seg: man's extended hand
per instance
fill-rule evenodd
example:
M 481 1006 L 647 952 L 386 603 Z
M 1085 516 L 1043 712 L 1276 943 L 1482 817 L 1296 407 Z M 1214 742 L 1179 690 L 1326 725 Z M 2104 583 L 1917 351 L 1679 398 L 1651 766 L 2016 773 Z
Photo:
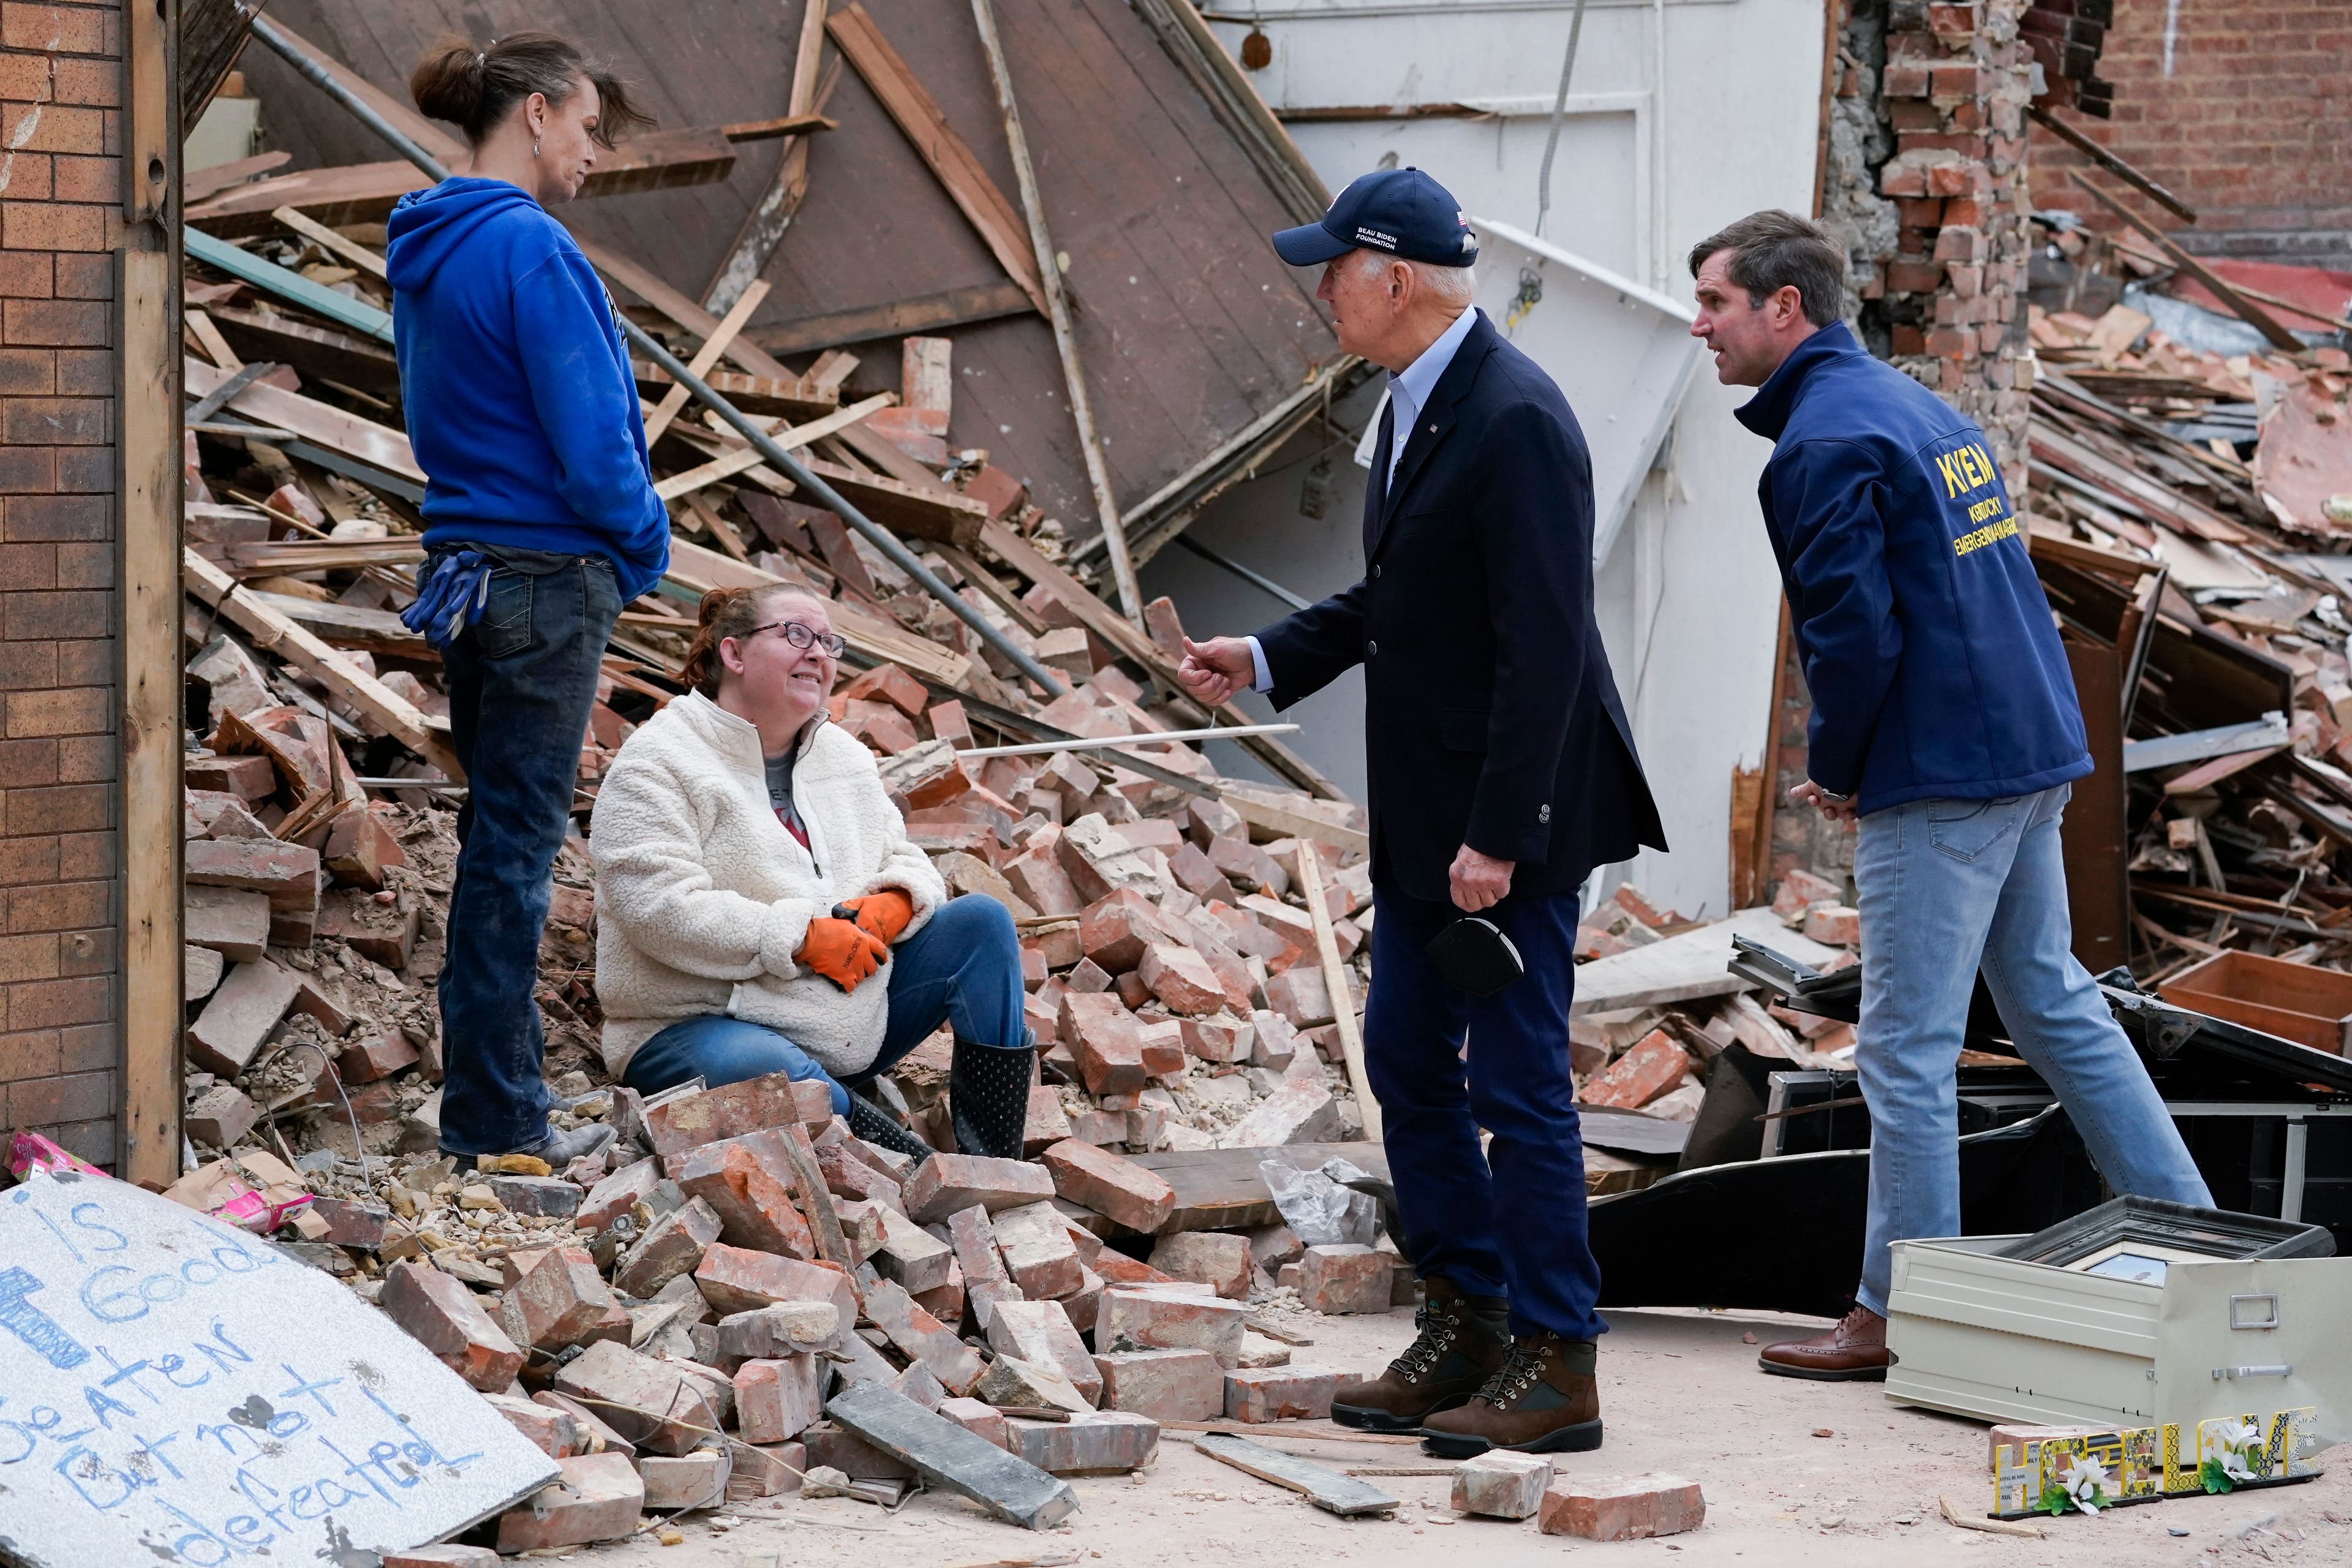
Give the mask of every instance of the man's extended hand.
M 1255 679 L 1255 665 L 1248 642 L 1245 638 L 1217 637 L 1202 644 L 1186 637 L 1183 644 L 1185 652 L 1178 669 L 1179 678 L 1193 696 L 1213 708 L 1223 705 L 1235 690 L 1251 688 Z
M 1826 819 L 1835 822 L 1851 822 L 1855 817 L 1853 799 L 1836 800 L 1811 780 L 1808 779 L 1787 793 L 1791 803 L 1800 806 L 1809 805 L 1815 806 Z
M 1460 847 L 1450 869 L 1451 900 L 1463 911 L 1475 913 L 1501 901 L 1508 894 L 1516 862 L 1489 857 L 1465 844 Z

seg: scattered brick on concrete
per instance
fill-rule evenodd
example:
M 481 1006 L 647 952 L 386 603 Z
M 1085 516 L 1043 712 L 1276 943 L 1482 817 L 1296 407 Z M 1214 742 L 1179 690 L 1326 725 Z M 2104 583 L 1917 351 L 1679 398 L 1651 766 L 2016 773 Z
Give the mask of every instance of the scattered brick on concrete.
M 1491 1449 L 1461 1463 L 1455 1472 L 1450 1506 L 1459 1512 L 1513 1520 L 1526 1519 L 1538 1513 L 1554 1477 L 1552 1460 L 1542 1456 L 1503 1449 Z
M 1705 1519 L 1705 1503 L 1698 1483 L 1664 1473 L 1650 1473 L 1625 1478 L 1558 1479 L 1545 1492 L 1537 1519 L 1542 1533 L 1577 1536 L 1598 1541 L 1626 1541 L 1683 1532 L 1699 1528 Z
M 388 1269 L 378 1304 L 396 1324 L 476 1389 L 502 1390 L 511 1384 L 523 1362 L 522 1352 L 497 1324 L 464 1284 L 436 1268 L 404 1260 Z
M 885 1207 L 877 1211 L 883 1235 L 881 1245 L 870 1258 L 877 1273 L 918 1297 L 948 1285 L 955 1269 L 955 1256 L 952 1248 L 897 1211 Z
M 1062 996 L 1059 1007 L 1059 1037 L 1074 1052 L 1087 1089 L 1097 1097 L 1137 1092 L 1147 1085 L 1141 1024 L 1115 994 L 1069 991 Z
M 233 1079 L 247 1068 L 293 1003 L 301 985 L 299 975 L 264 958 L 235 965 L 184 1034 L 188 1059 L 195 1066 L 224 1079 Z
M 715 1505 L 725 1500 L 732 1470 L 729 1450 L 730 1446 L 703 1448 L 682 1456 L 646 1456 L 636 1462 L 644 1487 L 643 1506 L 648 1511 L 674 1511 Z
M 1008 1417 L 1007 1429 L 1016 1453 L 1030 1464 L 1053 1475 L 1115 1474 L 1139 1468 L 1150 1463 L 1157 1452 L 1160 1428 L 1158 1421 L 1128 1412 L 1096 1411 L 1072 1415 L 1067 1422 L 1051 1423 Z
M 227 1150 L 254 1127 L 258 1112 L 249 1097 L 230 1084 L 216 1084 L 190 1103 L 184 1114 L 184 1125 L 191 1138 L 217 1149 Z
M 1047 1148 L 1041 1157 L 1060 1197 L 1101 1214 L 1128 1228 L 1149 1234 L 1156 1232 L 1174 1208 L 1174 1189 L 1162 1176 L 1127 1158 L 1072 1138 Z
M 358 1084 L 382 1080 L 417 1064 L 422 1054 L 400 1031 L 376 1029 L 346 1043 L 336 1058 L 336 1070 L 346 1083 Z
M 1033 1300 L 1066 1298 L 1081 1289 L 1084 1268 L 1074 1237 L 1051 1203 L 1040 1202 L 1001 1210 L 992 1216 L 993 1233 L 1007 1272 L 1024 1298 Z
M 315 910 L 319 901 L 320 861 L 318 850 L 274 839 L 231 838 L 194 840 L 184 845 L 184 879 L 187 885 L 264 893 L 277 910 Z
M 1054 1408 L 1081 1413 L 1095 1408 L 1093 1402 L 1079 1391 L 1056 1363 L 1032 1363 L 1014 1356 L 999 1353 L 990 1363 L 971 1393 L 991 1406 L 1001 1408 Z
M 1339 1102 L 1319 1078 L 1292 1079 L 1275 1090 L 1218 1138 L 1218 1146 L 1225 1148 L 1276 1147 L 1328 1141 L 1339 1125 Z
M 919 1165 L 903 1191 L 907 1215 L 919 1225 L 948 1219 L 958 1210 L 976 1204 L 992 1212 L 1053 1197 L 1053 1179 L 1045 1170 L 1026 1162 L 941 1152 L 931 1156 Z
M 1652 1031 L 1582 1087 L 1577 1097 L 1581 1102 L 1597 1106 L 1631 1110 L 1651 1103 L 1677 1086 L 1691 1068 L 1691 1058 L 1671 1033 L 1662 1028 Z
M 837 1395 L 827 1407 L 831 1419 L 913 1468 L 928 1485 L 968 1498 L 996 1516 L 1036 1531 L 1052 1528 L 1076 1509 L 1076 1499 L 1070 1488 L 1036 1472 L 1040 1468 L 950 1419 L 927 1410 L 878 1384 L 860 1384 Z
M 1098 1407 L 1142 1415 L 1159 1421 L 1212 1421 L 1225 1413 L 1224 1372 L 1213 1353 L 1200 1350 L 1146 1350 L 1096 1354 L 1092 1361 L 1102 1381 Z
M 584 1451 L 597 1451 L 600 1442 L 604 1450 L 616 1451 L 633 1458 L 636 1453 L 635 1446 L 587 1406 L 553 1389 L 542 1389 L 532 1394 L 533 1401 L 570 1415 L 583 1435 L 590 1439 Z
M 855 1479 L 910 1480 L 917 1479 L 913 1468 L 827 1418 L 803 1430 L 801 1440 L 807 1451 L 806 1475 L 813 1481 L 820 1468 L 830 1468 Z M 870 1380 L 877 1386 L 885 1386 L 879 1380 Z
M 488 1178 L 488 1185 L 506 1212 L 540 1217 L 568 1217 L 575 1214 L 584 1194 L 577 1184 L 551 1176 L 494 1174 Z
M 798 1442 L 768 1445 L 736 1444 L 730 1447 L 733 1466 L 727 1489 L 728 1500 L 738 1501 L 797 1492 L 807 1464 L 805 1447 Z
M 1289 1419 L 1317 1419 L 1328 1417 L 1338 1388 L 1338 1374 L 1329 1369 L 1294 1363 L 1277 1368 L 1233 1370 L 1223 1373 L 1223 1413 L 1228 1418 L 1246 1423 L 1261 1423 Z
M 1247 1300 L 1253 1263 L 1247 1239 L 1240 1235 L 1216 1232 L 1178 1232 L 1160 1237 L 1149 1260 L 1151 1267 L 1173 1279 L 1208 1284 L 1222 1297 L 1237 1300 Z
M 1097 1350 L 1109 1352 L 1153 1349 L 1194 1349 L 1210 1351 L 1223 1365 L 1231 1366 L 1240 1349 L 1248 1309 L 1244 1304 L 1223 1300 L 1194 1286 L 1181 1284 L 1160 1285 L 1111 1285 L 1103 1293 L 1095 1333 Z
M 498 1552 L 504 1554 L 585 1544 L 626 1537 L 635 1531 L 646 1494 L 635 1467 L 618 1454 L 598 1454 L 558 1459 L 562 1477 L 499 1517 L 497 1531 Z
M 1026 1299 L 1006 1271 L 987 1209 L 976 1203 L 956 1211 L 947 1221 L 952 1247 L 962 1273 L 970 1311 L 984 1333 L 992 1310 L 999 1301 Z
M 701 1198 L 694 1198 L 656 1219 L 623 1257 L 613 1283 L 630 1295 L 649 1299 L 674 1279 L 693 1273 L 703 1259 L 707 1248 L 716 1243 L 723 1228 L 718 1214 Z
M 652 1358 L 606 1340 L 593 1343 L 555 1373 L 554 1388 L 585 1405 L 645 1452 L 675 1455 L 689 1452 L 703 1436 L 720 1428 L 720 1415 L 708 1385 L 673 1363 Z
M 902 1353 L 924 1363 L 951 1394 L 968 1394 L 978 1382 L 985 1367 L 982 1357 L 893 1282 L 880 1279 L 866 1289 L 865 1302 L 866 1314 Z
M 993 1314 L 988 1332 L 989 1346 L 999 1354 L 1030 1363 L 1058 1367 L 1090 1405 L 1097 1403 L 1102 1388 L 1101 1375 L 1062 1303 L 1052 1300 L 1001 1303 Z
M 550 1458 L 559 1458 L 586 1451 L 588 1446 L 582 1429 L 571 1413 L 517 1395 L 485 1391 L 482 1398 Z
M 1000 1447 L 1009 1447 L 1010 1441 L 1003 1416 L 992 1405 L 978 1398 L 961 1396 L 949 1396 L 940 1402 L 935 1413 Z
M 721 1318 L 715 1326 L 717 1345 L 720 1354 L 742 1360 L 829 1352 L 839 1348 L 851 1329 L 842 1321 L 838 1301 L 829 1300 L 786 1301 Z
M 814 1238 L 805 1219 L 792 1200 L 794 1174 L 784 1133 L 764 1129 L 755 1133 L 702 1145 L 687 1152 L 675 1177 L 682 1190 L 705 1201 L 721 1220 L 723 1238 L 730 1245 L 808 1260 L 815 1256 Z
M 743 1441 L 753 1444 L 772 1444 L 792 1440 L 823 1415 L 823 1394 L 828 1373 L 825 1364 L 815 1354 L 804 1353 L 778 1358 L 747 1360 L 735 1373 L 732 1380 L 737 1417 Z
M 1385 1312 L 1391 1305 L 1392 1264 L 1387 1255 L 1356 1243 L 1306 1247 L 1298 1260 L 1300 1297 L 1311 1310 L 1328 1314 Z

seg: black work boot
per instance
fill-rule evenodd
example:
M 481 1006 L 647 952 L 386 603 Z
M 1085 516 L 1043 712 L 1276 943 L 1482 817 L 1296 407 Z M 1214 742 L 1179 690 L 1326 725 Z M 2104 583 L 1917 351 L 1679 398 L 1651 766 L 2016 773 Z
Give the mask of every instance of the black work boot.
M 1034 1079 L 1035 1047 L 1034 1032 L 1024 1028 L 1020 1045 L 992 1046 L 955 1037 L 950 1083 L 950 1103 L 955 1141 L 962 1153 L 1018 1161 L 1024 1157 L 1030 1091 Z
M 1467 1458 L 1496 1447 L 1537 1454 L 1591 1451 L 1601 1447 L 1603 1430 L 1595 1380 L 1596 1343 L 1569 1340 L 1555 1332 L 1545 1331 L 1515 1339 L 1504 1366 L 1465 1403 L 1431 1417 L 1423 1426 L 1423 1450 L 1444 1458 Z
M 920 1161 L 936 1152 L 883 1110 L 854 1090 L 845 1090 L 851 1105 L 845 1121 L 853 1135 L 872 1145 Z
M 1381 1377 L 1355 1387 L 1331 1407 L 1332 1419 L 1340 1425 L 1380 1432 L 1417 1431 L 1430 1415 L 1462 1405 L 1504 1365 L 1511 1344 L 1505 1297 L 1469 1296 L 1442 1276 L 1425 1280 L 1425 1300 L 1416 1313 L 1417 1337 Z

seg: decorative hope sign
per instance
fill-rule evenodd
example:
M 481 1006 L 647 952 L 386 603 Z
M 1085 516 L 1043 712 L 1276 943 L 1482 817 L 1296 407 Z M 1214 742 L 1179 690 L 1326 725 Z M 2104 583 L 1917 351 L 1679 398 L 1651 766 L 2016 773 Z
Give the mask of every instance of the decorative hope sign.
M 383 1552 L 430 1542 L 503 1509 L 557 1477 L 557 1467 L 456 1375 L 350 1290 L 256 1237 L 129 1184 L 68 1171 L 36 1174 L 0 1194 L 0 1560 L 50 1568 L 123 1568 L 129 1564 L 327 1563 L 332 1568 L 367 1568 Z
M 2109 1507 L 2309 1480 L 2321 1473 L 2309 1458 L 2320 1448 L 2315 1407 L 2300 1407 L 2257 1416 L 2229 1416 L 2084 1436 L 2051 1436 L 2000 1447 L 1995 1458 L 1993 1517 L 2013 1520 L 2042 1512 L 2098 1512 Z

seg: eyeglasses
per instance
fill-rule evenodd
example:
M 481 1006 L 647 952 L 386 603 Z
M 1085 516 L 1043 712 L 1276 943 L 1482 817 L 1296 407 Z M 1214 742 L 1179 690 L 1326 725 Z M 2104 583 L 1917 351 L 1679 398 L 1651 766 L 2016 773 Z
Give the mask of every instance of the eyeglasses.
M 839 635 L 829 632 L 820 632 L 794 620 L 762 624 L 752 629 L 744 641 L 772 629 L 781 629 L 787 642 L 796 649 L 805 650 L 814 645 L 821 648 L 828 657 L 839 658 L 845 650 L 845 642 Z

